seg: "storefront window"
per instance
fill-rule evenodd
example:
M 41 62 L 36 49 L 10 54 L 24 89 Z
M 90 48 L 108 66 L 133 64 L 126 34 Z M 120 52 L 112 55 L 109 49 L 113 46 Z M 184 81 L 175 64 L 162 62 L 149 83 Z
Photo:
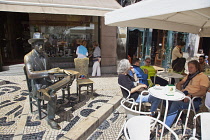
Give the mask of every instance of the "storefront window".
M 89 16 L 63 15 L 38 14 L 30 14 L 30 32 L 31 36 L 32 36 L 34 32 L 39 32 L 43 33 L 44 37 L 47 38 L 47 42 L 45 44 L 46 53 L 47 53 L 49 57 L 76 57 L 76 49 L 78 45 L 78 39 L 86 40 L 87 42 L 87 48 L 89 53 L 93 52 L 92 51 L 92 42 L 94 41 L 98 41 L 98 17 Z

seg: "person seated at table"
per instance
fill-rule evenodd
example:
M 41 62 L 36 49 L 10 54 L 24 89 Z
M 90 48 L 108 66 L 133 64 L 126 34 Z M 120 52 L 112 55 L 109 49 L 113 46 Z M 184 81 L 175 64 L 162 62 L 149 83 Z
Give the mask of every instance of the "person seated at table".
M 200 66 L 197 60 L 193 60 L 188 62 L 188 67 L 189 73 L 183 80 L 178 83 L 177 82 L 176 88 L 184 93 L 185 93 L 185 95 L 190 97 L 191 98 L 195 96 L 199 96 L 200 97 L 205 95 L 209 86 L 209 80 L 207 76 L 203 73 L 202 74 Z M 168 114 L 166 120 L 166 126 L 167 124 L 170 128 L 171 127 L 180 109 L 187 109 L 189 104 L 189 102 L 188 98 L 186 98 L 182 101 L 173 101 L 168 112 Z M 201 103 L 202 98 L 196 98 L 193 103 L 195 107 L 196 110 L 198 110 Z
M 154 78 L 157 72 L 154 67 L 150 65 L 151 63 L 151 58 L 147 57 L 144 62 L 145 65 L 140 67 L 141 69 L 145 71 L 146 69 L 148 72 L 148 79 L 152 79 L 150 80 L 154 82 L 154 79 L 155 81 L 154 85 L 155 84 L 158 84 L 162 86 L 164 86 L 168 85 L 168 81 L 164 79 L 163 80 L 160 76 L 159 78 L 157 75 L 155 79 Z M 174 83 L 173 81 L 172 84 Z M 149 84 L 150 86 L 150 83 Z
M 140 60 L 138 58 L 134 58 L 132 62 L 133 69 L 134 69 L 134 73 L 133 72 L 131 71 L 128 73 L 132 76 L 134 76 L 135 73 L 138 79 L 138 83 L 144 84 L 148 86 L 148 81 L 147 80 L 148 76 L 148 72 L 146 68 L 144 71 L 140 68 Z
M 128 59 L 123 59 L 119 62 L 117 71 L 118 73 L 118 84 L 119 84 L 124 87 L 128 89 L 129 90 L 131 94 L 129 98 L 133 98 L 135 101 L 135 102 L 139 103 L 141 99 L 141 102 L 149 102 L 151 103 L 151 107 L 150 111 L 153 112 L 157 110 L 158 106 L 161 101 L 161 100 L 154 97 L 149 94 L 147 95 L 143 95 L 141 96 L 138 91 L 142 88 L 146 88 L 148 87 L 144 84 L 142 84 L 135 86 L 134 85 L 133 80 L 134 82 L 134 78 L 129 75 L 128 73 L 131 68 L 131 65 Z M 123 97 L 127 97 L 128 96 L 128 92 L 127 93 L 124 89 L 120 89 L 122 90 Z
M 205 72 L 205 70 L 208 66 L 209 67 L 207 63 L 205 61 L 205 56 L 203 55 L 202 54 L 199 58 L 199 62 L 201 69 L 202 72 Z

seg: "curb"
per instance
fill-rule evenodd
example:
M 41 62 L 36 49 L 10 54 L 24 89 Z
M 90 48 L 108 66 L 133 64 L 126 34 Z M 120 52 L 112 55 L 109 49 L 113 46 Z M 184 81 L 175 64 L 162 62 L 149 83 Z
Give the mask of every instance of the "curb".
M 115 96 L 105 104 L 97 110 L 89 115 L 89 116 L 74 127 L 69 131 L 62 137 L 61 136 L 61 140 L 83 140 L 85 139 L 96 130 L 105 119 L 109 117 L 114 110 L 120 105 L 120 101 L 121 101 L 122 97 L 121 95 L 117 95 Z

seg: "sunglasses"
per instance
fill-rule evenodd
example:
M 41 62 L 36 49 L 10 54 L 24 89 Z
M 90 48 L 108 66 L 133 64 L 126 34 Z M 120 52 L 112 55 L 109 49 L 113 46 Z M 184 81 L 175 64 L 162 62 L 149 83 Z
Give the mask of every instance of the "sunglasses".
M 149 63 L 150 63 L 152 62 L 146 61 L 144 62 Z

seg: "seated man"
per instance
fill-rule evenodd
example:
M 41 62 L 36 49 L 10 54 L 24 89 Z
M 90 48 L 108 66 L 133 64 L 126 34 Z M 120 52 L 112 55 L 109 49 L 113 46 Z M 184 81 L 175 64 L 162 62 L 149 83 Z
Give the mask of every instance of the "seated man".
M 208 64 L 206 64 L 205 59 L 205 55 L 204 57 L 203 55 L 199 57 L 199 62 L 201 69 L 202 72 L 205 72 L 205 70 L 208 66 Z
M 176 88 L 181 91 L 185 93 L 185 95 L 191 97 L 191 98 L 195 96 L 204 96 L 206 93 L 209 86 L 209 80 L 207 76 L 203 73 L 202 74 L 200 66 L 198 62 L 199 61 L 193 60 L 188 62 L 188 67 L 189 73 L 183 80 L 178 83 L 177 82 Z M 189 100 L 186 98 L 182 101 L 176 101 L 172 102 L 166 120 L 166 124 L 170 127 L 171 127 L 180 109 L 187 109 L 189 104 Z M 196 98 L 193 103 L 194 103 L 195 109 L 198 109 L 200 104 L 201 104 L 201 98 Z
M 157 72 L 154 67 L 149 64 L 151 64 L 151 60 L 149 57 L 145 59 L 145 65 L 140 67 L 142 68 L 141 69 L 145 71 L 146 69 L 148 72 L 148 79 L 151 79 L 154 83 L 154 78 Z M 163 79 L 160 77 L 156 76 L 155 81 L 154 85 L 155 84 L 158 84 L 162 86 L 164 86 L 168 85 L 168 81 L 164 79 Z M 174 81 L 174 79 L 172 82 L 173 85 Z M 149 84 L 150 86 L 150 83 Z
M 141 96 L 138 91 L 142 88 L 146 88 L 148 87 L 144 84 L 142 84 L 135 86 L 134 85 L 134 78 L 129 75 L 128 73 L 131 68 L 130 62 L 126 59 L 122 59 L 119 63 L 117 73 L 118 71 L 118 83 L 129 90 L 131 94 L 129 98 L 133 98 L 135 101 L 139 103 L 141 99 L 141 102 L 149 102 L 151 103 L 151 107 L 150 111 L 152 112 L 156 111 L 161 100 L 154 97 L 149 94 L 144 96 Z M 123 89 L 121 89 L 124 97 L 126 98 L 128 96 L 128 92 L 127 92 Z
M 33 96 L 38 98 L 43 99 L 48 101 L 47 109 L 48 123 L 53 129 L 60 129 L 60 127 L 54 120 L 56 108 L 57 96 L 55 92 L 59 89 L 68 84 L 69 80 L 64 78 L 64 79 L 54 84 L 52 82 L 49 76 L 50 73 L 55 73 L 59 72 L 62 73 L 66 72 L 65 70 L 58 68 L 56 68 L 50 69 L 50 64 L 47 56 L 44 51 L 44 45 L 45 37 L 44 39 L 41 33 L 34 33 L 33 38 L 28 40 L 29 44 L 31 44 L 33 48 L 33 50 L 27 54 L 25 55 L 24 60 L 26 71 L 28 77 L 31 81 L 32 85 L 32 92 Z M 43 90 L 45 92 L 42 92 L 43 96 L 37 93 L 42 91 Z
M 132 76 L 134 76 L 135 73 L 136 75 L 139 80 L 138 82 L 142 84 L 144 84 L 148 86 L 148 81 L 147 80 L 148 76 L 148 72 L 146 68 L 144 71 L 140 68 L 140 60 L 138 58 L 134 58 L 132 62 L 133 70 L 134 68 L 134 73 L 131 71 L 128 73 Z

